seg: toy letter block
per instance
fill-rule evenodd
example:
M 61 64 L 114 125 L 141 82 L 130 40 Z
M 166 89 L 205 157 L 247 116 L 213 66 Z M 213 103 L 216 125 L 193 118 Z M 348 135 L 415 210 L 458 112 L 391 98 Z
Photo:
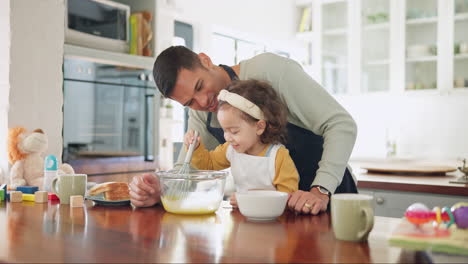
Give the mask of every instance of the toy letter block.
M 22 194 L 22 200 L 25 201 L 30 201 L 34 202 L 35 198 L 34 194 Z
M 36 193 L 35 191 L 34 197 L 35 197 L 34 201 L 37 203 L 47 203 L 48 201 L 48 192 L 44 191 L 37 191 Z
M 10 194 L 10 202 L 22 202 L 23 197 L 21 196 L 23 195 L 21 191 L 11 191 Z
M 84 203 L 84 200 L 82 195 L 72 195 L 74 196 L 70 196 L 70 206 L 73 207 L 83 207 Z
M 16 189 L 16 191 L 20 191 L 25 194 L 34 194 L 35 192 L 39 190 L 40 189 L 36 186 L 18 186 Z

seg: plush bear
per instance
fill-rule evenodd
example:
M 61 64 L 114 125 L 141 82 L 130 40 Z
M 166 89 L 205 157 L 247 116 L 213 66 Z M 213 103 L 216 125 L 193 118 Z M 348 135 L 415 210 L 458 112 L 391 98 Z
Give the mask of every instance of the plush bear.
M 16 127 L 9 130 L 8 141 L 8 151 L 10 164 L 12 165 L 10 172 L 10 185 L 13 189 L 19 186 L 37 186 L 42 190 L 43 186 L 44 166 L 44 154 L 48 147 L 48 141 L 47 137 L 41 129 L 37 129 L 32 132 L 28 132 L 24 127 Z M 59 168 L 58 174 L 67 173 L 74 173 L 73 168 L 67 164 L 62 164 Z

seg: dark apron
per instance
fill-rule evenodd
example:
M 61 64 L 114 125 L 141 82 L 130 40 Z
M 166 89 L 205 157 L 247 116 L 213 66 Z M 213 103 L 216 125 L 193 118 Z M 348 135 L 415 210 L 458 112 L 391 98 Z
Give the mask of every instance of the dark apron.
M 287 144 L 285 145 L 288 150 L 291 157 L 294 162 L 300 176 L 299 189 L 305 191 L 309 191 L 319 166 L 318 164 L 322 157 L 323 149 L 323 137 L 315 134 L 309 130 L 299 127 L 290 123 L 287 124 L 288 135 Z M 357 193 L 357 187 L 348 168 L 346 167 L 342 181 L 335 191 L 335 193 Z M 216 128 L 211 126 L 212 113 L 210 111 L 207 118 L 206 128 L 217 140 L 221 144 L 225 143 L 223 128 Z M 220 65 L 228 73 L 232 80 L 236 80 L 238 78 L 234 71 L 229 67 L 224 65 Z

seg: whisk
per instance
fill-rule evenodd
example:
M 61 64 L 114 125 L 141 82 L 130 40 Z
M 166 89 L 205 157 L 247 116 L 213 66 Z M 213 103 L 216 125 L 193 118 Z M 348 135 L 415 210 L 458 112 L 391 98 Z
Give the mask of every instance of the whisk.
M 191 168 L 190 163 L 192 158 L 193 152 L 198 139 L 198 131 L 195 131 L 194 134 L 194 139 L 192 143 L 189 146 L 184 162 L 180 169 L 178 173 L 179 176 L 185 177 L 189 177 L 189 172 L 190 174 Z
M 193 152 L 197 143 L 198 137 L 198 131 L 194 131 L 194 140 L 189 146 L 184 162 L 180 169 L 176 175 L 181 178 L 188 179 L 190 178 L 191 168 L 190 164 L 192 157 Z M 180 200 L 185 198 L 188 194 L 190 189 L 191 181 L 187 180 L 177 180 L 174 184 L 170 189 L 168 193 L 168 196 L 173 199 L 178 199 Z

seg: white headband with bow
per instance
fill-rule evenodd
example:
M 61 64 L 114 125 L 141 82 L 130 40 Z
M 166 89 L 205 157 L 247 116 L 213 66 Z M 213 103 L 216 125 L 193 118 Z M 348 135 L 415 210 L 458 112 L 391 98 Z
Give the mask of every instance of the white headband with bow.
M 246 113 L 255 118 L 261 120 L 265 120 L 264 114 L 263 113 L 259 107 L 247 99 L 243 97 L 238 94 L 229 92 L 229 91 L 222 89 L 224 90 L 221 90 L 218 96 L 218 100 L 225 101 L 231 105 Z

